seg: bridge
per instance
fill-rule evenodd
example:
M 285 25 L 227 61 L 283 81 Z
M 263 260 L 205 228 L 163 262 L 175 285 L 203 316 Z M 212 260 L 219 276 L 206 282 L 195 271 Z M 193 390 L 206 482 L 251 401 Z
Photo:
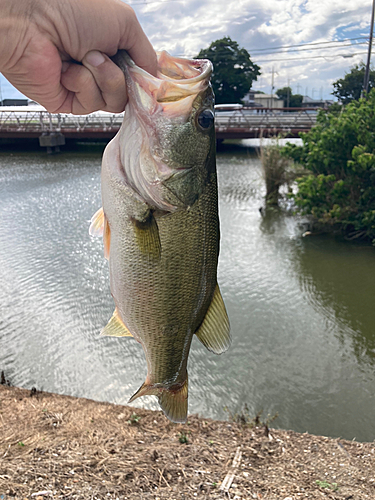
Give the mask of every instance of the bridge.
M 0 139 L 17 139 L 34 138 L 38 139 L 41 146 L 51 147 L 63 145 L 66 139 L 81 140 L 109 140 L 114 136 L 121 126 L 123 115 L 99 111 L 88 115 L 52 114 L 39 108 L 28 107 L 0 107 Z M 281 133 L 286 137 L 298 137 L 299 132 L 307 132 L 316 122 L 317 113 L 316 109 L 296 108 L 289 109 L 277 108 L 248 108 L 244 107 L 240 109 L 228 107 L 215 113 L 215 123 L 217 140 L 265 137 L 274 136 Z

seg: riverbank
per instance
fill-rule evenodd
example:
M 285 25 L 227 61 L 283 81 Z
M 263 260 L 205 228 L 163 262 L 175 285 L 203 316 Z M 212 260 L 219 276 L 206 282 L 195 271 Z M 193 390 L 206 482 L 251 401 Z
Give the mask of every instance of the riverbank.
M 217 421 L 190 416 L 186 425 L 171 424 L 161 413 L 84 399 L 16 388 L 0 385 L 0 498 L 35 499 L 53 498 L 76 499 L 148 499 L 159 500 L 215 499 L 222 498 L 241 499 L 286 500 L 309 499 L 362 500 L 375 498 L 375 443 L 362 443 L 274 429 L 267 430 L 264 426 L 252 427 L 231 422 Z

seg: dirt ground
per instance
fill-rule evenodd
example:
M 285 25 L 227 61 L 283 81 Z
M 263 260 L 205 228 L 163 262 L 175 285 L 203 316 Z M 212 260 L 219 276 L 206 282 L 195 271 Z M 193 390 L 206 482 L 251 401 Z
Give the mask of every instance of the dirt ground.
M 161 413 L 47 393 L 27 390 L 0 385 L 0 499 L 122 499 L 184 500 L 229 498 L 233 500 L 257 499 L 272 500 L 322 499 L 351 500 L 375 499 L 375 443 L 361 443 L 266 428 L 263 424 L 253 427 L 246 423 L 216 421 L 190 416 L 186 425 L 171 424 Z

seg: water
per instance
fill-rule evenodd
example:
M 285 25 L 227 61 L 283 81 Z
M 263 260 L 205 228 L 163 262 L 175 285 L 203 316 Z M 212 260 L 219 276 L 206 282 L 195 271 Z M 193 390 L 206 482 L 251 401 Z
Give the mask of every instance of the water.
M 233 342 L 229 351 L 220 357 L 210 353 L 194 338 L 189 361 L 189 411 L 213 418 L 226 419 L 225 405 L 234 414 L 246 403 L 252 416 L 263 409 L 263 416 L 280 414 L 272 425 L 297 431 L 371 441 L 375 438 L 374 414 L 375 410 L 375 249 L 365 245 L 355 245 L 319 235 L 302 238 L 304 220 L 275 212 L 263 217 L 258 208 L 262 205 L 263 185 L 258 158 L 244 149 L 233 147 L 218 155 L 218 166 L 222 238 L 219 271 L 219 282 L 231 321 Z M 111 316 L 114 306 L 109 290 L 107 262 L 103 258 L 102 241 L 88 237 L 89 219 L 100 206 L 100 151 L 66 153 L 50 158 L 42 152 L 0 153 L 0 367 L 14 385 L 120 403 L 125 403 L 144 381 L 146 369 L 142 347 L 131 339 L 99 338 L 98 333 Z M 157 402 L 150 396 L 137 401 L 137 405 L 157 409 Z

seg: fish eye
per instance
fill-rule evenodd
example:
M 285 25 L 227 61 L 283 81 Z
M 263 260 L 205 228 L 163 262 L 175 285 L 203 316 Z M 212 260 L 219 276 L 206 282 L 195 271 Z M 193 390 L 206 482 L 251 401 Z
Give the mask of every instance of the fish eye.
M 211 128 L 213 126 L 214 122 L 214 113 L 209 109 L 203 109 L 199 114 L 197 118 L 197 121 L 199 125 L 202 129 L 207 130 Z

